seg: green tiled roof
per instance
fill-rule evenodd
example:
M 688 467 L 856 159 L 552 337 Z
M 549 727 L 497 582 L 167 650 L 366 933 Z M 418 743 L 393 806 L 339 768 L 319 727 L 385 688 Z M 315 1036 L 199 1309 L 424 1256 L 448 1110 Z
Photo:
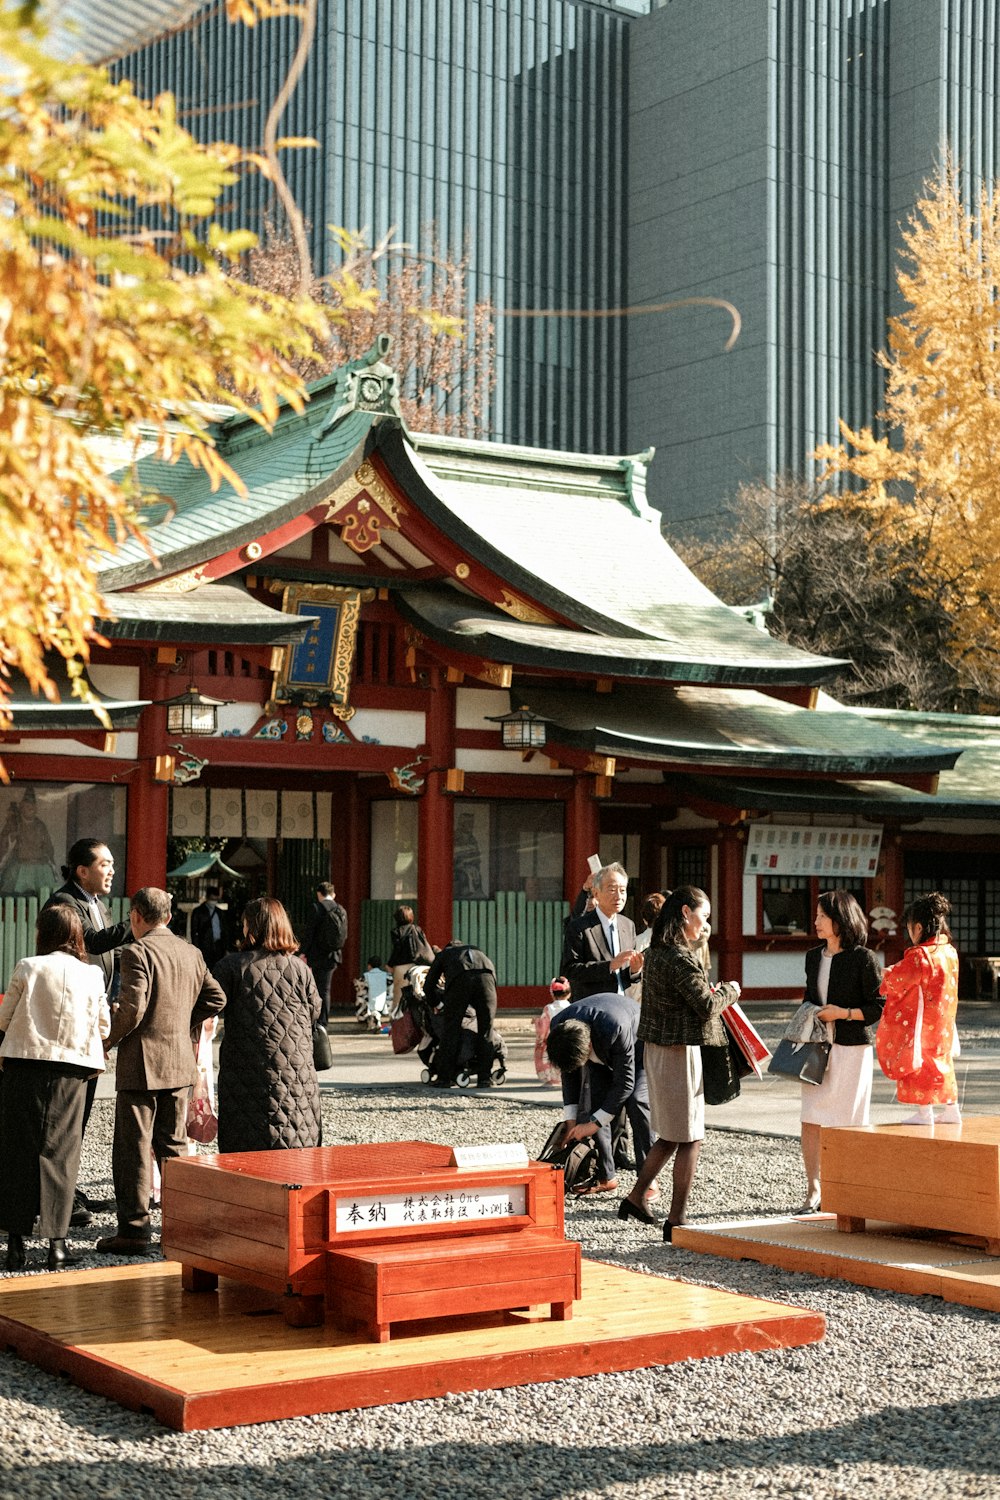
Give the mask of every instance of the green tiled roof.
M 757 630 L 742 614 L 726 606 L 699 581 L 661 536 L 659 514 L 645 502 L 644 458 L 615 458 L 561 453 L 383 430 L 378 435 L 378 450 L 404 490 L 413 496 L 423 512 L 468 554 L 555 613 L 598 635 L 682 642 L 693 660 L 727 660 L 738 669 L 752 661 L 761 677 L 767 663 L 782 670 L 782 681 L 813 683 L 836 668 L 831 659 L 808 655 Z
M 751 690 L 649 685 L 641 691 L 625 686 L 608 694 L 516 684 L 510 695 L 548 723 L 548 743 L 584 749 L 598 754 L 636 759 L 652 765 L 682 762 L 703 767 L 804 772 L 853 777 L 931 773 L 954 764 L 960 752 L 937 744 L 918 742 L 839 707 L 836 712 L 799 708 Z
M 820 657 L 810 657 L 754 629 L 739 631 L 739 645 L 735 653 L 722 630 L 716 630 L 718 609 L 692 604 L 685 613 L 685 629 L 666 628 L 662 637 L 608 635 L 521 622 L 447 586 L 412 589 L 397 595 L 398 609 L 428 637 L 456 651 L 525 668 L 557 668 L 567 672 L 664 681 L 718 683 L 801 682 L 807 664 L 810 680 L 823 680 L 839 671 L 839 663 Z M 695 617 L 702 619 L 700 629 L 690 629 Z
M 248 487 L 244 499 L 227 483 L 213 493 L 206 475 L 183 460 L 174 466 L 150 457 L 137 465 L 142 483 L 149 490 L 168 496 L 176 509 L 153 505 L 147 513 L 147 539 L 160 566 L 151 561 L 142 543 L 130 538 L 99 566 L 99 578 L 104 592 L 135 586 L 204 563 L 219 553 L 241 545 L 295 517 L 318 502 L 357 466 L 356 453 L 362 448 L 373 421 L 372 413 L 355 411 L 324 433 L 315 418 L 327 414 L 326 402 L 319 412 L 284 413 L 271 435 L 247 419 L 231 419 L 218 428 L 219 449 Z
M 312 616 L 292 616 L 258 601 L 238 581 L 205 585 L 188 593 L 170 594 L 144 589 L 104 594 L 104 606 L 108 613 L 98 616 L 98 629 L 109 639 L 200 643 L 214 645 L 273 645 L 294 644 L 304 639 L 310 628 Z
M 91 706 L 73 697 L 72 686 L 62 657 L 46 659 L 46 670 L 58 693 L 58 701 L 53 702 L 33 692 L 26 679 L 16 672 L 11 672 L 10 687 L 12 724 L 16 731 L 43 730 L 101 730 L 104 726 Z M 91 683 L 91 692 L 107 714 L 114 730 L 136 729 L 140 712 L 150 704 L 148 699 L 124 700 L 114 699 L 97 691 Z

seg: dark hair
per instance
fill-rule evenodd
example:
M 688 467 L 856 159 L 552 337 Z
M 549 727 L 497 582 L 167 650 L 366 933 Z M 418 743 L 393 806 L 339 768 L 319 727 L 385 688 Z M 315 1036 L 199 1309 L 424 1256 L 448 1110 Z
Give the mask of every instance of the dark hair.
M 868 924 L 864 913 L 854 896 L 847 890 L 837 889 L 821 893 L 817 899 L 817 906 L 832 922 L 842 949 L 850 949 L 866 946 L 868 937 Z
M 137 891 L 130 899 L 130 909 L 136 910 L 141 918 L 146 922 L 159 925 L 170 922 L 172 906 L 172 899 L 168 892 L 159 888 L 145 887 Z
M 414 923 L 415 919 L 414 911 L 412 907 L 408 905 L 398 905 L 394 914 L 394 921 L 397 926 Z
M 36 923 L 36 951 L 39 956 L 61 951 L 87 962 L 81 918 L 75 908 L 67 904 L 60 903 L 45 909 L 40 913 Z
M 951 915 L 951 904 L 942 892 L 934 891 L 918 896 L 904 911 L 904 921 L 907 926 L 920 924 L 922 931 L 922 939 L 926 940 L 941 935 L 950 938 L 949 920 Z
M 588 1060 L 591 1046 L 591 1030 L 587 1024 L 579 1020 L 569 1019 L 551 1027 L 546 1042 L 546 1050 L 551 1063 L 565 1073 L 581 1068 Z
M 709 897 L 702 889 L 692 886 L 682 886 L 671 892 L 666 898 L 655 919 L 651 937 L 651 946 L 689 946 L 683 930 L 683 909 L 685 905 L 692 910 L 701 905 L 709 903 Z
M 329 881 L 325 881 L 318 884 L 316 890 L 318 896 L 330 898 L 336 896 L 335 887 L 333 883 Z
M 645 927 L 651 928 L 657 915 L 669 896 L 670 891 L 662 892 L 657 891 L 647 894 L 643 900 L 640 911 L 640 915 Z
M 240 946 L 244 949 L 255 948 L 270 952 L 295 952 L 298 947 L 287 912 L 280 901 L 273 897 L 263 896 L 248 902 L 243 913 L 245 936 Z
M 67 863 L 61 866 L 63 878 L 67 881 L 74 878 L 78 867 L 83 866 L 88 868 L 96 862 L 97 850 L 107 847 L 104 840 L 93 838 L 82 838 L 75 841 L 67 852 Z

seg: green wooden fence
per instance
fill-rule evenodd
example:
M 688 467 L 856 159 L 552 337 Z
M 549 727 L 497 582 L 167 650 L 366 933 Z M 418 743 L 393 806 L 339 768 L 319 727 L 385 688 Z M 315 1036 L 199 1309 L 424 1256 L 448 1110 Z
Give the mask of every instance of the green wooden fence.
M 484 951 L 495 963 L 500 986 L 546 986 L 559 969 L 566 905 L 561 901 L 528 901 L 522 892 L 499 892 L 490 900 L 453 902 L 452 936 Z M 386 962 L 391 946 L 392 916 L 398 902 L 369 900 L 362 903 L 360 960 L 363 966 L 369 956 L 376 955 Z M 409 903 L 419 921 L 416 903 Z M 432 942 L 437 935 L 427 934 Z
M 5 989 L 13 970 L 21 959 L 35 954 L 35 925 L 38 914 L 50 894 L 49 890 L 43 890 L 36 896 L 5 896 L 0 901 L 0 985 Z M 128 919 L 129 905 L 127 898 L 113 898 L 110 902 L 110 922 L 115 923 Z

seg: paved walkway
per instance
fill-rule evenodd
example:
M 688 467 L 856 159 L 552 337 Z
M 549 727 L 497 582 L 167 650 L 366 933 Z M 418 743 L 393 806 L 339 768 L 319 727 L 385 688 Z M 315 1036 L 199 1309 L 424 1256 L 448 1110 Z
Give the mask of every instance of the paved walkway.
M 388 1085 L 419 1084 L 421 1065 L 416 1055 L 394 1056 L 388 1036 L 374 1035 L 362 1030 L 354 1021 L 339 1017 L 331 1024 L 335 1061 L 329 1084 L 374 1089 Z M 956 1066 L 963 1109 L 970 1114 L 1000 1113 L 1000 1007 L 971 1002 L 960 1008 L 959 1031 L 972 1033 Z M 739 1100 L 706 1111 L 710 1127 L 786 1136 L 799 1136 L 800 1087 L 792 1081 L 767 1074 L 763 1080 L 745 1082 Z M 498 1023 L 508 1047 L 508 1074 L 502 1092 L 508 1097 L 552 1110 L 555 1119 L 560 1114 L 559 1091 L 541 1084 L 534 1071 L 534 1021 L 530 1014 L 500 1012 Z M 895 1102 L 894 1085 L 882 1077 L 876 1065 L 872 1117 L 875 1125 L 900 1119 L 901 1109 Z M 788 1006 L 754 1006 L 749 1013 L 769 1041 L 790 1013 Z
M 389 1086 L 427 1087 L 420 1084 L 421 1064 L 415 1053 L 399 1056 L 393 1054 L 389 1036 L 365 1031 L 352 1017 L 338 1015 L 330 1021 L 335 1066 L 320 1078 L 324 1087 L 375 1090 Z M 970 1033 L 956 1068 L 963 1111 L 979 1115 L 1000 1113 L 1000 1007 L 970 1001 L 959 1008 L 959 1033 Z M 799 1133 L 799 1086 L 792 1081 L 768 1074 L 763 1080 L 744 1082 L 740 1097 L 727 1105 L 707 1108 L 706 1119 L 711 1128 L 796 1137 Z M 532 1013 L 501 1012 L 497 1020 L 508 1047 L 508 1072 L 502 1092 L 505 1097 L 551 1110 L 555 1121 L 560 1115 L 560 1092 L 539 1082 L 534 1069 L 534 1033 Z M 871 1122 L 884 1125 L 902 1117 L 900 1107 L 895 1103 L 894 1086 L 876 1068 Z M 753 1006 L 750 1017 L 772 1043 L 791 1011 L 787 1005 Z M 114 1090 L 113 1076 L 105 1075 L 99 1083 L 98 1097 L 110 1097 Z

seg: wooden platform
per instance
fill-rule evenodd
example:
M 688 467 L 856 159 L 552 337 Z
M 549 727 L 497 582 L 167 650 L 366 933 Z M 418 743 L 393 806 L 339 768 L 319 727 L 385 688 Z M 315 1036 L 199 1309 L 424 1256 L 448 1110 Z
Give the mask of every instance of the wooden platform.
M 823 1208 L 835 1214 L 842 1233 L 862 1232 L 869 1220 L 974 1236 L 990 1256 L 1000 1256 L 1000 1117 L 972 1117 L 957 1125 L 914 1126 L 900 1125 L 823 1129 L 821 1135 Z
M 989 1257 L 973 1237 L 869 1221 L 864 1232 L 845 1234 L 838 1231 L 835 1214 L 822 1214 L 799 1219 L 786 1217 L 675 1228 L 672 1242 L 679 1247 L 735 1260 L 750 1260 L 791 1270 L 906 1294 L 937 1296 L 948 1302 L 1000 1312 L 1000 1259 Z
M 223 1280 L 217 1293 L 194 1296 L 181 1290 L 181 1267 L 172 1261 L 0 1280 L 0 1341 L 27 1361 L 182 1431 L 221 1427 L 656 1365 L 734 1352 L 778 1349 L 818 1342 L 826 1327 L 821 1314 L 598 1263 L 583 1261 L 583 1295 L 570 1322 L 551 1322 L 548 1308 L 406 1324 L 390 1343 L 376 1344 L 333 1327 L 289 1328 L 265 1292 Z

